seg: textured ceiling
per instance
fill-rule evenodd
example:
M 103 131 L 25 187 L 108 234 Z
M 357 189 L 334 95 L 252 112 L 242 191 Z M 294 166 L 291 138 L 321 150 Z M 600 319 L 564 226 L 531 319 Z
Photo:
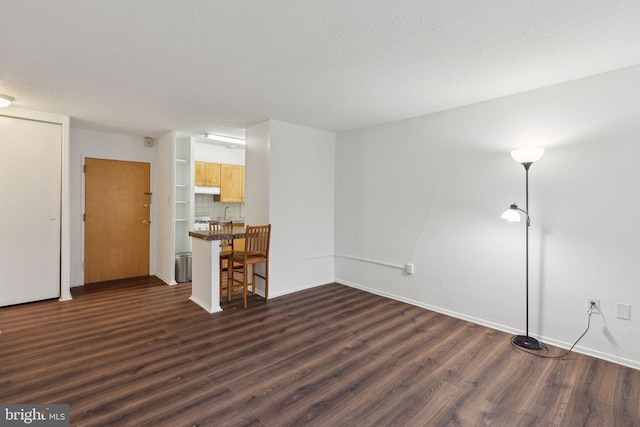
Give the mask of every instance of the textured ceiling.
M 232 129 L 271 119 L 332 131 L 344 131 L 422 115 L 634 65 L 640 64 L 640 0 L 489 0 L 485 1 L 451 0 L 108 0 L 0 0 L 0 92 L 16 98 L 14 106 L 72 116 L 72 126 L 113 131 L 133 135 L 156 137 L 168 131 L 235 133 Z

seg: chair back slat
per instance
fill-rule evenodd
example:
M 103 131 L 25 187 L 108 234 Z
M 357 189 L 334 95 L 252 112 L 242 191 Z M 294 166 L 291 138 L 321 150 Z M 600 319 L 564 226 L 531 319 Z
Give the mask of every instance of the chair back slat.
M 209 231 L 218 231 L 227 234 L 232 234 L 233 230 L 233 221 L 209 221 Z M 233 243 L 233 239 L 220 239 L 220 247 L 232 247 Z
M 266 225 L 256 226 L 247 226 L 245 233 L 245 252 L 249 255 L 254 255 L 261 254 L 265 256 L 268 256 L 270 244 L 270 238 L 271 224 Z

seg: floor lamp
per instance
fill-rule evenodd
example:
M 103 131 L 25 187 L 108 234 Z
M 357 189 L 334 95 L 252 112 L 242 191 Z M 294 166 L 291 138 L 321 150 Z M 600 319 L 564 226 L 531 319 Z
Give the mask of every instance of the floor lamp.
M 529 148 L 510 151 L 511 155 L 514 160 L 524 166 L 526 178 L 526 204 L 524 210 L 520 208 L 514 203 L 503 213 L 502 218 L 512 222 L 520 222 L 520 211 L 526 216 L 526 224 L 525 228 L 526 232 L 526 335 L 516 335 L 512 341 L 515 345 L 531 350 L 541 350 L 543 347 L 539 341 L 529 336 L 529 232 L 530 222 L 528 196 L 529 191 L 528 184 L 528 174 L 530 166 L 536 161 L 540 159 L 544 152 L 544 148 Z

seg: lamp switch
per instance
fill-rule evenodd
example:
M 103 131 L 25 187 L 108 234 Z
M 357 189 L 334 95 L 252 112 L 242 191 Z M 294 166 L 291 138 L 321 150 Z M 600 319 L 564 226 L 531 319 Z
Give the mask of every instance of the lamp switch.
M 620 319 L 629 320 L 630 320 L 630 304 L 616 303 L 616 317 Z

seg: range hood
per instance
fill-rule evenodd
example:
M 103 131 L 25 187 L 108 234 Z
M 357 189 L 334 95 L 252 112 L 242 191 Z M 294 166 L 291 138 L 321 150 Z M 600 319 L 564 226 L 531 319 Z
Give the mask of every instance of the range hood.
M 219 195 L 220 193 L 220 187 L 202 186 L 195 186 L 195 194 L 204 194 Z

